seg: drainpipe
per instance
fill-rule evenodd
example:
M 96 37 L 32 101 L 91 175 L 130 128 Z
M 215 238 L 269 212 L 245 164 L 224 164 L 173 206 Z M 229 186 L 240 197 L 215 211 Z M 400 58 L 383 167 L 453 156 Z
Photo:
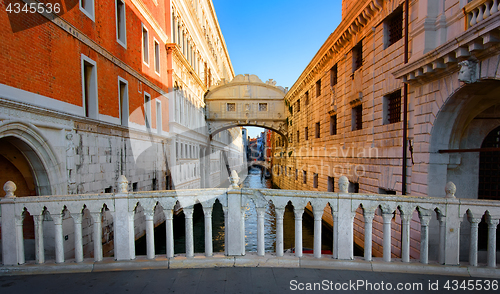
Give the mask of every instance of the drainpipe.
M 404 94 L 403 100 L 403 154 L 402 177 L 402 195 L 406 195 L 407 171 L 407 165 L 408 133 L 407 135 L 408 129 L 408 85 L 405 81 L 403 90 Z M 408 62 L 408 58 L 409 28 L 409 0 L 405 0 L 405 5 L 404 31 L 404 63 L 407 64 Z

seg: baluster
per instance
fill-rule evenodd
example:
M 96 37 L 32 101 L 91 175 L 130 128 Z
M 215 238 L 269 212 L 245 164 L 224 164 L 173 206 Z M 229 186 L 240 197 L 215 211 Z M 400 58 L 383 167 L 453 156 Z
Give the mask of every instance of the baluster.
M 241 232 L 241 243 L 242 249 L 241 247 L 241 251 L 245 256 L 246 249 L 245 247 L 246 243 L 245 226 L 245 222 L 246 206 L 242 206 L 241 209 L 241 216 L 240 220 Z
M 339 245 L 337 241 L 338 239 L 338 230 L 339 232 L 337 225 L 338 227 L 338 212 L 336 212 L 334 211 L 332 206 L 331 205 L 332 212 L 333 226 L 333 233 L 332 231 L 333 237 L 333 245 L 332 243 L 333 253 L 332 251 L 333 258 L 338 259 L 339 257 L 339 253 L 338 255 L 339 249 Z
M 164 210 L 166 221 L 166 257 L 171 259 L 174 255 L 174 245 L 173 224 L 173 210 L 171 209 L 166 209 Z
M 402 246 L 401 257 L 403 262 L 410 262 L 410 225 L 412 217 L 412 213 L 413 212 L 410 211 L 406 212 L 402 212 L 401 216 L 402 222 Z
M 208 207 L 203 206 L 204 216 L 205 237 L 205 254 L 208 258 L 209 257 L 213 255 L 213 251 L 212 230 L 212 206 L 206 206 Z
M 493 0 L 493 5 L 492 5 L 490 13 L 493 14 L 497 12 L 498 12 L 498 0 Z
M 97 263 L 98 262 L 103 260 L 102 236 L 102 213 L 100 212 L 91 212 L 91 215 L 93 222 L 94 252 L 94 259 Z
M 485 10 L 483 15 L 483 19 L 485 19 L 489 17 L 490 16 L 490 12 L 489 1 L 487 1 L 483 4 L 485 5 Z
M 278 257 L 282 257 L 284 253 L 284 242 L 283 225 L 285 208 L 275 208 L 276 218 L 276 254 Z
M 419 210 L 421 225 L 420 257 L 420 262 L 424 264 L 428 264 L 428 227 L 431 217 L 430 211 L 425 211 L 423 208 L 420 212 Z
M 391 225 L 393 215 L 392 212 L 385 212 L 385 210 L 382 214 L 383 220 L 383 260 L 386 262 L 390 262 L 391 260 Z
M 478 218 L 469 217 L 470 226 L 471 230 L 470 237 L 469 260 L 469 264 L 472 266 L 477 266 L 477 262 L 478 240 L 478 225 L 481 220 L 482 219 Z
M 194 255 L 194 246 L 193 225 L 193 208 L 183 208 L 183 209 L 185 216 L 185 235 L 186 257 L 193 257 Z
M 317 258 L 321 258 L 321 250 L 322 230 L 322 217 L 324 210 L 325 209 L 317 206 L 319 205 L 315 205 L 314 207 L 313 205 L 314 225 L 314 257 Z
M 298 257 L 302 257 L 303 253 L 302 246 L 302 217 L 304 212 L 304 208 L 294 208 L 295 224 L 295 256 Z
M 63 214 L 57 214 L 52 216 L 53 221 L 54 225 L 55 243 L 55 262 L 58 263 L 63 263 L 64 261 L 64 254 L 63 233 L 62 224 L 63 218 Z
M 373 226 L 374 210 L 363 209 L 364 217 L 364 259 L 368 261 L 372 261 L 372 230 Z
M 438 218 L 439 224 L 439 244 L 438 261 L 440 264 L 444 264 L 445 262 L 446 240 L 446 216 L 439 214 Z
M 471 12 L 472 14 L 472 16 L 470 22 L 470 27 L 474 26 L 477 22 L 476 23 L 477 19 L 477 9 L 475 9 Z
M 79 213 L 72 214 L 72 215 L 74 222 L 75 245 L 75 261 L 78 262 L 82 262 L 83 260 L 83 252 L 82 231 L 82 221 L 83 215 L 80 211 Z
M 488 226 L 488 235 L 487 256 L 487 263 L 488 267 L 496 268 L 496 233 L 497 227 L 499 223 L 499 219 L 493 219 L 488 215 L 487 214 L 486 219 Z
M 154 259 L 155 257 L 154 235 L 154 208 L 150 209 L 145 209 L 144 214 L 145 214 L 146 226 L 146 236 L 147 254 L 147 258 L 150 259 Z
M 43 231 L 43 226 L 44 216 L 43 214 L 41 215 L 34 215 L 35 237 L 35 249 L 36 261 L 39 265 L 45 262 L 44 248 Z
M 16 216 L 15 223 L 16 221 L 16 233 L 17 243 L 18 251 L 17 249 L 18 259 L 18 264 L 24 264 L 25 262 L 25 251 L 24 247 L 23 228 L 23 223 L 25 216 L 24 214 L 19 215 L 21 216 Z
M 258 256 L 264 256 L 265 254 L 264 232 L 264 221 L 265 207 L 256 207 L 257 215 L 257 252 Z
M 484 11 L 484 5 L 481 5 L 478 7 L 479 11 L 479 12 L 477 16 L 476 23 L 480 23 L 483 19 Z

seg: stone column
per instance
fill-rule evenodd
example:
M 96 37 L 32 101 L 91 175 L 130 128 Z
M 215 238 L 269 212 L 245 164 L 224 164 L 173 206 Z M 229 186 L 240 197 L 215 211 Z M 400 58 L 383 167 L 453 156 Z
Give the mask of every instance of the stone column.
M 185 241 L 186 253 L 186 257 L 193 257 L 194 255 L 194 245 L 193 224 L 193 208 L 185 208 L 184 206 L 183 211 L 185 215 Z
M 55 245 L 55 262 L 58 263 L 64 263 L 64 254 L 63 233 L 62 224 L 63 218 L 63 214 L 59 213 L 61 214 L 56 214 L 52 215 L 53 223 L 54 223 Z
M 421 224 L 421 230 L 420 251 L 420 262 L 424 264 L 428 264 L 428 245 L 429 241 L 428 232 L 428 228 L 431 217 L 431 212 L 426 210 L 422 209 L 419 213 Z
M 242 248 L 241 249 L 242 255 L 245 255 L 246 253 L 246 247 L 245 249 L 246 241 L 245 226 L 245 222 L 246 206 L 243 206 L 241 208 L 241 215 L 240 219 L 241 221 L 240 226 L 241 230 L 241 244 Z M 246 203 L 244 204 L 246 205 Z
M 171 209 L 164 209 L 165 216 L 166 220 L 165 225 L 166 223 L 166 257 L 171 259 L 174 255 L 174 245 L 173 224 L 173 210 Z
M 240 255 L 244 255 L 242 249 L 244 245 L 242 244 L 241 219 L 241 206 L 242 208 L 241 193 L 239 189 L 237 190 L 229 190 L 227 193 L 228 212 L 227 221 L 225 225 L 227 228 L 226 234 L 227 238 L 226 243 L 227 250 L 227 254 L 235 256 Z
M 276 254 L 278 257 L 282 257 L 284 253 L 284 240 L 283 225 L 285 208 L 277 208 L 276 206 L 275 210 L 276 216 Z
M 387 211 L 383 211 L 382 213 L 383 221 L 383 259 L 386 263 L 391 261 L 391 253 L 392 249 L 391 238 L 391 225 L 393 216 L 392 212 Z
M 364 259 L 368 261 L 372 261 L 372 233 L 373 223 L 374 213 L 374 209 L 365 209 L 363 210 L 364 216 Z
M 438 262 L 439 264 L 443 264 L 445 263 L 446 239 L 446 216 L 445 216 L 441 213 L 440 212 L 438 216 L 439 226 L 439 245 L 438 258 Z
M 469 260 L 469 264 L 472 266 L 477 266 L 478 241 L 478 225 L 481 220 L 481 218 L 476 218 L 469 216 L 470 228 L 471 229 L 470 236 Z
M 91 212 L 91 216 L 94 223 L 93 229 L 94 245 L 94 259 L 97 263 L 98 262 L 103 260 L 102 235 L 102 213 L 100 212 Z
M 315 206 L 313 206 L 314 226 L 314 249 L 313 247 L 314 253 L 314 257 L 317 258 L 321 258 L 321 252 L 322 230 L 322 217 L 324 210 L 324 208 L 319 207 Z
M 295 256 L 298 257 L 302 257 L 303 253 L 302 242 L 302 217 L 304 212 L 304 208 L 294 208 L 295 224 Z
M 24 261 L 20 259 L 21 251 L 21 247 L 23 243 L 22 228 L 22 220 L 21 223 L 21 235 L 19 235 L 19 230 L 18 225 L 20 216 L 16 216 L 16 212 L 15 203 L 16 197 L 14 194 L 17 188 L 14 182 L 9 181 L 4 184 L 3 188 L 6 193 L 5 197 L 0 199 L 1 219 L 1 231 L 2 253 L 2 260 L 4 265 L 15 265 L 24 263 Z M 23 260 L 24 258 L 24 252 L 23 255 Z
M 128 182 L 125 176 L 121 175 L 117 182 L 117 193 L 114 195 L 115 199 L 114 203 L 115 207 L 113 218 L 114 230 L 114 249 L 115 259 L 119 261 L 122 260 L 131 260 L 135 258 L 134 219 L 134 211 L 129 211 L 129 204 L 127 188 L 128 186 Z
M 17 257 L 18 264 L 24 264 L 25 262 L 24 237 L 23 239 L 23 228 L 24 214 L 22 214 L 18 216 L 17 215 L 15 220 L 16 224 L 16 235 L 15 233 L 16 239 L 17 247 L 17 251 L 18 259 Z
M 487 266 L 492 268 L 496 268 L 496 233 L 497 227 L 499 223 L 499 219 L 497 218 L 493 218 L 489 215 L 486 216 L 486 221 L 488 225 L 488 234 L 487 255 Z
M 412 217 L 412 211 L 408 211 L 406 212 L 402 212 L 401 216 L 402 222 L 402 245 L 401 256 L 402 262 L 410 262 L 410 225 Z
M 334 211 L 333 208 L 334 207 L 331 207 L 332 209 L 333 229 L 332 227 L 333 233 L 333 243 L 332 247 L 333 249 L 333 253 L 332 251 L 333 258 L 337 259 L 339 258 L 338 247 L 339 246 L 338 239 L 338 230 L 339 232 L 338 223 L 338 212 Z
M 35 215 L 33 216 L 34 220 L 35 234 L 35 247 L 36 263 L 41 264 L 45 262 L 44 249 L 43 230 L 43 226 L 44 216 L 45 215 L 41 214 L 39 215 Z M 2 231 L 3 233 L 3 229 L 2 227 Z M 3 204 L 2 207 L 3 209 Z
M 75 261 L 78 262 L 82 262 L 83 260 L 83 252 L 82 231 L 82 220 L 83 216 L 81 212 L 76 213 L 72 214 L 73 222 L 74 220 L 75 248 Z
M 456 187 L 452 182 L 448 182 L 445 187 L 446 196 L 447 200 L 446 208 L 445 237 L 445 243 L 444 264 L 449 265 L 459 265 L 460 226 L 462 218 L 459 211 L 459 202 L 454 195 L 456 191 Z
M 351 260 L 354 258 L 353 249 L 354 249 L 353 240 L 353 220 L 356 213 L 352 211 L 351 202 L 351 196 L 348 192 L 349 180 L 344 176 L 339 177 L 339 193 L 338 206 L 334 215 L 334 258 L 336 253 L 338 259 Z
M 264 256 L 265 254 L 264 231 L 264 221 L 265 207 L 256 207 L 257 215 L 257 252 L 258 256 Z
M 146 236 L 147 254 L 147 258 L 150 259 L 154 259 L 155 257 L 155 246 L 154 237 L 154 208 L 152 209 L 148 209 L 144 211 L 146 223 Z
M 212 228 L 212 214 L 213 206 L 203 206 L 204 216 L 205 236 L 205 255 L 208 257 L 213 256 L 213 249 Z

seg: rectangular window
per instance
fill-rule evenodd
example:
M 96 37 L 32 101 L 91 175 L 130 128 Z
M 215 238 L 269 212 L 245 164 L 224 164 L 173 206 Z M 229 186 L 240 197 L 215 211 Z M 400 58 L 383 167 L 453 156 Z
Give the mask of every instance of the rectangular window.
M 352 63 L 353 73 L 358 70 L 362 66 L 363 60 L 362 52 L 363 52 L 362 46 L 362 42 L 360 41 L 352 50 Z
M 330 116 L 330 135 L 336 135 L 337 133 L 337 115 L 334 115 Z
M 378 193 L 380 194 L 395 195 L 396 195 L 396 191 L 392 190 L 385 189 L 383 188 L 379 188 L 378 191 L 379 189 Z
M 315 173 L 313 175 L 313 188 L 318 188 L 318 175 L 319 174 Z
M 86 56 L 82 55 L 81 67 L 82 75 L 82 89 L 83 101 L 84 115 L 89 118 L 98 119 L 98 97 L 97 76 L 96 63 L 92 60 Z
M 154 68 L 156 73 L 159 74 L 160 74 L 160 47 L 158 42 L 155 38 L 154 40 Z
M 315 125 L 315 138 L 320 138 L 320 122 L 317 122 Z
M 144 109 L 145 125 L 147 129 L 151 128 L 151 97 L 148 93 L 144 92 Z
M 352 130 L 361 130 L 362 128 L 362 105 L 358 105 L 360 106 L 353 107 L 352 110 Z
M 297 130 L 296 134 L 297 133 L 296 137 L 297 135 L 297 143 L 299 143 L 300 139 L 300 132 Z
M 305 127 L 304 130 L 305 140 L 308 140 L 308 127 Z
M 307 184 L 307 172 L 305 171 L 303 171 L 303 184 Z
M 297 182 L 298 178 L 298 169 L 295 169 L 295 179 Z
M 235 103 L 227 103 L 227 107 L 226 108 L 228 112 L 232 112 L 236 111 Z
M 359 193 L 359 183 L 355 183 L 349 182 L 348 191 L 350 193 Z
M 296 103 L 296 112 L 300 112 L 300 99 L 298 99 Z
M 148 32 L 147 28 L 143 25 L 142 26 L 142 44 L 143 58 L 143 62 L 147 65 L 149 66 L 149 41 Z
M 319 79 L 316 83 L 316 97 L 319 97 L 321 94 L 321 79 Z
M 384 22 L 384 49 L 392 45 L 403 38 L 403 11 L 402 7 L 400 7 L 389 15 Z
M 384 105 L 383 106 L 384 124 L 388 124 L 400 122 L 401 120 L 401 90 L 399 90 L 395 92 L 388 95 L 384 96 L 383 101 Z
M 330 192 L 334 192 L 334 177 L 332 177 L 328 176 L 328 184 L 327 191 Z
M 119 97 L 120 117 L 121 125 L 125 127 L 129 126 L 128 125 L 129 115 L 129 108 L 128 89 L 128 85 L 127 81 L 119 77 L 118 80 L 118 93 Z
M 156 103 L 156 123 L 157 133 L 160 134 L 162 133 L 162 110 L 161 103 L 162 102 L 158 101 Z
M 115 2 L 116 18 L 116 24 L 117 42 L 121 45 L 126 48 L 127 44 L 126 33 L 126 12 L 124 0 L 116 0 Z
M 267 103 L 261 103 L 257 104 L 259 105 L 259 111 L 268 111 L 268 107 Z
M 86 15 L 93 21 L 94 21 L 94 14 L 95 16 L 94 10 L 95 12 L 94 5 L 94 0 L 80 0 L 79 5 L 80 10 Z
M 306 106 L 309 105 L 309 93 L 307 90 L 305 93 L 305 98 L 304 96 L 305 100 L 305 104 Z
M 336 85 L 338 81 L 338 75 L 337 64 L 335 64 L 330 70 L 330 79 L 331 85 L 332 87 Z

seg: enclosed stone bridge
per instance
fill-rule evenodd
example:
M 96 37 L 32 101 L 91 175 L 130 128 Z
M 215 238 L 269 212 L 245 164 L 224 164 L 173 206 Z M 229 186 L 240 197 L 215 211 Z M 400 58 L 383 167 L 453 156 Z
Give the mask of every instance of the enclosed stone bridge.
M 210 88 L 205 97 L 207 122 L 209 129 L 209 134 L 212 136 L 223 130 L 239 126 L 252 126 L 261 127 L 272 130 L 283 136 L 287 135 L 286 108 L 284 98 L 287 90 L 282 87 L 275 85 L 276 81 L 270 80 L 264 83 L 256 75 L 239 75 L 229 82 L 223 80 L 216 86 Z

